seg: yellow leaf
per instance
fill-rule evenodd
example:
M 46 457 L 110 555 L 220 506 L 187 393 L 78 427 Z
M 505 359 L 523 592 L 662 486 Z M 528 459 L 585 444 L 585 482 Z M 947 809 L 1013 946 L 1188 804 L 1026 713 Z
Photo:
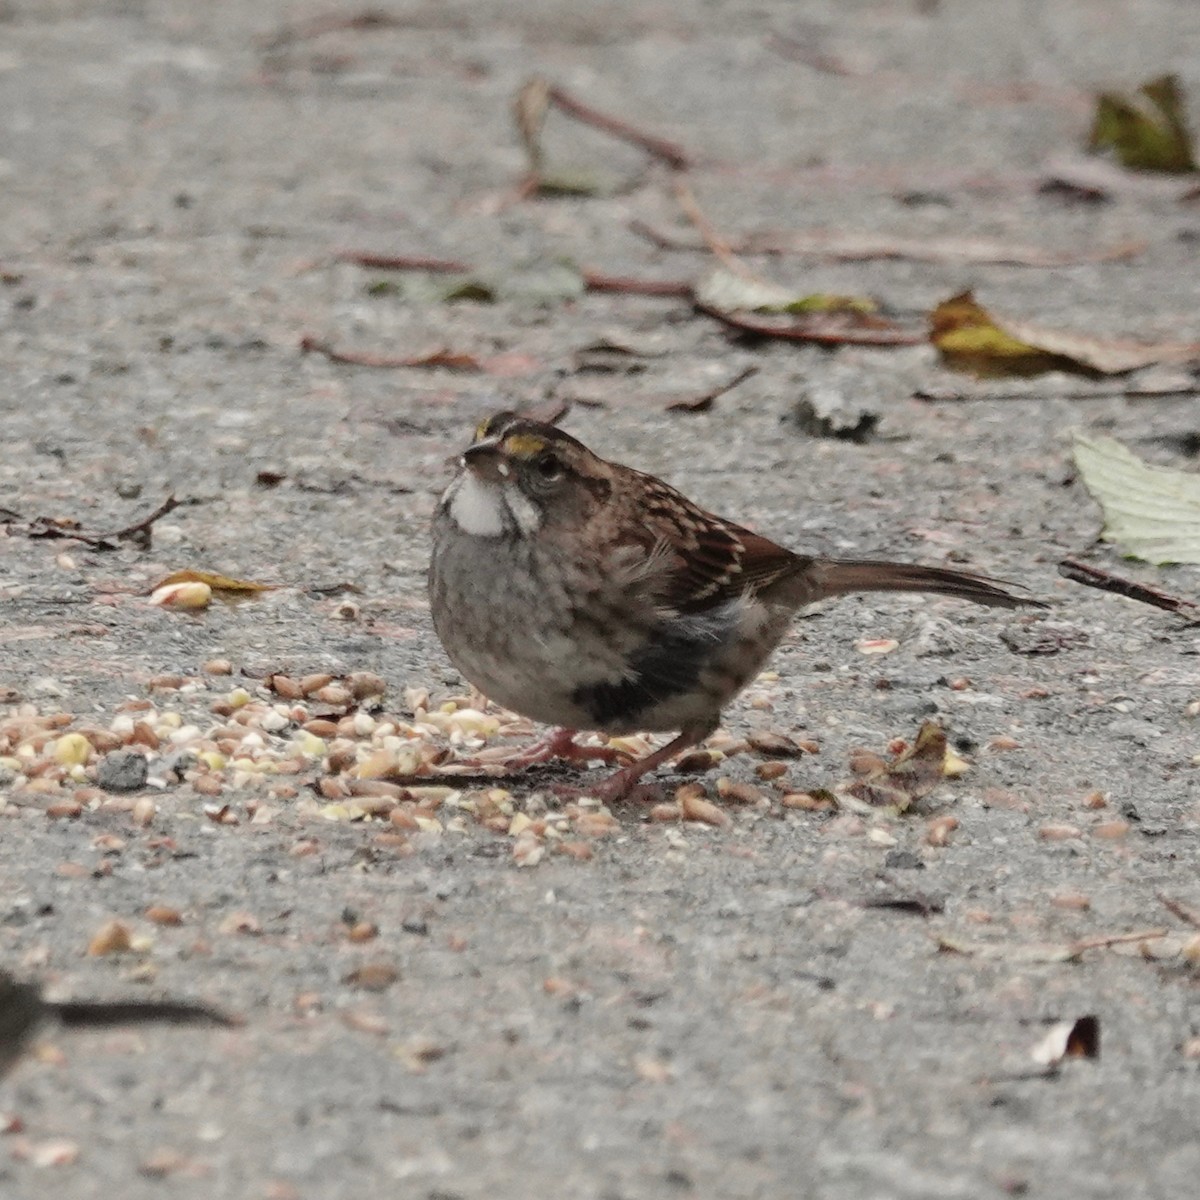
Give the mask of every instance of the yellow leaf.
M 1115 93 L 1103 93 L 1099 95 L 1087 149 L 1094 152 L 1111 150 L 1120 164 L 1127 168 L 1170 173 L 1187 173 L 1195 171 L 1197 167 L 1185 118 L 1182 90 L 1176 75 L 1166 75 L 1143 84 L 1132 97 Z
M 1035 375 L 1056 370 L 1094 377 L 1123 374 L 1162 363 L 1183 364 L 1200 359 L 1200 343 L 1143 343 L 1121 339 L 1103 339 L 1081 334 L 1043 329 L 1018 321 L 997 319 L 967 291 L 940 303 L 930 315 L 930 340 L 938 348 L 946 365 L 982 377 Z
M 155 591 L 174 584 L 194 582 L 205 584 L 216 592 L 257 593 L 275 588 L 279 585 L 269 584 L 233 578 L 210 572 L 185 569 L 173 573 L 156 583 L 151 590 Z

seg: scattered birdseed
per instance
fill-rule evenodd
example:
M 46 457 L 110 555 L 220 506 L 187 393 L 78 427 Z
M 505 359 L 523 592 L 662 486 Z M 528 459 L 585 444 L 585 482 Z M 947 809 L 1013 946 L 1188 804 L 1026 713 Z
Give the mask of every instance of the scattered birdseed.
M 130 952 L 134 947 L 129 927 L 119 920 L 110 920 L 100 927 L 90 940 L 87 949 L 87 954 L 92 957 L 99 957 Z
M 286 810 L 296 822 L 369 824 L 373 846 L 405 856 L 476 825 L 510 841 L 515 864 L 535 867 L 549 848 L 583 862 L 595 855 L 594 842 L 622 832 L 622 825 L 600 801 L 585 795 L 565 803 L 545 792 L 516 797 L 503 785 L 522 740 L 537 736 L 533 723 L 493 706 L 477 693 L 440 698 L 423 687 L 403 688 L 399 704 L 389 700 L 384 679 L 370 672 L 248 675 L 228 659 L 212 658 L 194 674 L 162 674 L 146 682 L 147 695 L 129 695 L 104 722 L 22 703 L 0 711 L 0 784 L 9 789 L 0 809 L 43 813 L 48 819 L 75 820 L 91 811 L 124 813 L 135 827 L 168 829 L 175 820 L 198 821 L 214 835 L 246 825 L 267 825 Z M 741 740 L 721 729 L 678 764 L 700 771 L 750 750 L 774 760 L 755 764 L 756 778 L 773 790 L 729 778 L 717 783 L 717 799 L 756 812 L 779 804 L 787 767 L 779 759 L 818 751 L 817 743 L 768 729 Z M 651 810 L 651 820 L 729 826 L 732 818 L 697 784 L 671 804 Z M 642 756 L 654 746 L 648 738 L 593 735 L 582 743 Z M 255 920 L 233 915 L 222 932 L 259 933 Z M 292 853 L 319 853 L 319 841 L 301 837 Z M 119 854 L 124 842 L 109 834 L 112 843 L 95 847 L 106 855 Z M 110 873 L 112 864 L 100 861 L 96 873 Z M 235 673 L 252 681 L 231 686 Z M 806 807 L 788 796 L 784 807 Z

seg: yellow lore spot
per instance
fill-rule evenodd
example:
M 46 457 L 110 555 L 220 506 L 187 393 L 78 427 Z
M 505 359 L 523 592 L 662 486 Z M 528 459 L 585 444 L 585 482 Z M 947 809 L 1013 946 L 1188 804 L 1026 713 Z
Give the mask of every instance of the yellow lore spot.
M 516 434 L 503 439 L 502 448 L 507 454 L 519 458 L 532 458 L 544 451 L 547 444 L 545 439 L 539 436 L 531 434 Z

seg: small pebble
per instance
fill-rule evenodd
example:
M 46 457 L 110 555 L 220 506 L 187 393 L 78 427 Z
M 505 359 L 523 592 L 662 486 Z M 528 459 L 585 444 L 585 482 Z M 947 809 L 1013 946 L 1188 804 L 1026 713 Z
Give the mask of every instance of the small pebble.
M 97 770 L 96 781 L 98 786 L 109 792 L 120 792 L 135 791 L 145 786 L 148 775 L 148 764 L 144 755 L 134 750 L 118 750 L 105 755 L 100 761 Z

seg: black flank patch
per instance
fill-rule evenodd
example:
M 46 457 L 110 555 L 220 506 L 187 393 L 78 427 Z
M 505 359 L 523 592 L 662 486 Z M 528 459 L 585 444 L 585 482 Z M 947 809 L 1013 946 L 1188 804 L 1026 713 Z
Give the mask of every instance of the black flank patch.
M 583 685 L 574 691 L 572 699 L 602 727 L 613 720 L 627 720 L 639 713 L 690 690 L 729 631 L 732 621 L 727 611 L 705 616 L 681 616 L 664 623 L 655 630 L 648 642 L 631 660 L 629 678 L 620 682 Z

